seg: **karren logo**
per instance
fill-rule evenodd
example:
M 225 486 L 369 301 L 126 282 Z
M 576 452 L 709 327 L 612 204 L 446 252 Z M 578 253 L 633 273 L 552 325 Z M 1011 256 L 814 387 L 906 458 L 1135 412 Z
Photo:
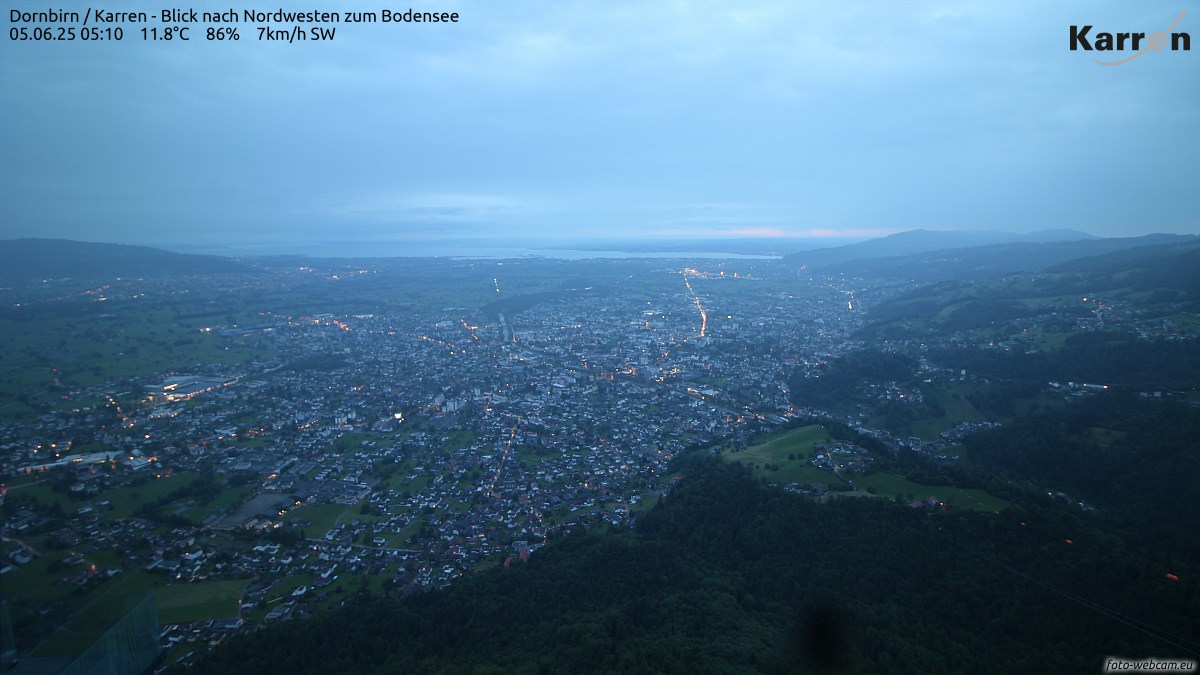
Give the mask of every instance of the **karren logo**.
M 1105 66 L 1115 66 L 1127 63 L 1144 55 L 1151 51 L 1161 51 L 1170 46 L 1171 51 L 1190 51 L 1190 35 L 1186 32 L 1172 32 L 1187 13 L 1182 11 L 1164 31 L 1152 33 L 1148 36 L 1143 32 L 1136 33 L 1124 32 L 1117 33 L 1099 32 L 1093 36 L 1089 34 L 1094 26 L 1086 25 L 1081 28 L 1072 24 L 1070 28 L 1070 51 L 1124 51 L 1128 48 L 1136 51 L 1131 56 L 1117 61 L 1103 61 L 1095 58 L 1096 63 Z

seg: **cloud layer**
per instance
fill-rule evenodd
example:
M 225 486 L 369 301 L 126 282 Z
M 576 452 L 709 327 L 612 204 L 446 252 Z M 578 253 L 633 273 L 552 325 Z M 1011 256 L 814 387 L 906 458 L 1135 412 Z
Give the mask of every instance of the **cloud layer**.
M 294 44 L 259 42 L 251 25 L 238 24 L 241 41 L 175 43 L 144 42 L 132 26 L 121 44 L 3 42 L 0 48 L 0 148 L 0 233 L 167 245 L 271 246 L 275 244 L 501 238 L 561 241 L 631 238 L 858 236 L 920 227 L 1026 230 L 1069 226 L 1103 235 L 1200 231 L 1195 161 L 1200 144 L 1200 51 L 1155 53 L 1114 69 L 1097 66 L 1090 55 L 1068 50 L 1069 25 L 1092 24 L 1099 30 L 1159 30 L 1186 9 L 1179 28 L 1200 37 L 1200 4 L 1061 2 L 522 2 L 438 2 L 413 9 L 460 12 L 461 23 L 448 25 L 338 25 L 334 42 Z M 119 9 L 159 10 L 158 4 L 126 0 Z M 288 9 L 344 9 L 299 1 Z M 381 9 L 390 4 L 368 2 L 354 8 Z

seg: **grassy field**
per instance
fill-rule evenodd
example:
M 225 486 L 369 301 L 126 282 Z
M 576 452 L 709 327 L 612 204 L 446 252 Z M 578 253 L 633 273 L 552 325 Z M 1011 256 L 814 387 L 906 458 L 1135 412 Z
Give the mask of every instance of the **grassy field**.
M 585 515 L 591 514 L 599 509 L 599 505 L 592 505 L 594 506 L 581 507 L 573 511 L 564 510 L 560 511 L 556 510 L 552 511 L 544 519 L 545 526 L 552 526 L 571 521 Z
M 22 540 L 42 555 L 3 577 L 3 591 L 9 602 L 14 628 L 18 635 L 31 631 L 35 634 L 54 631 L 54 635 L 38 649 L 37 655 L 72 655 L 81 652 L 146 595 L 156 582 L 156 577 L 144 572 L 123 572 L 110 579 L 93 580 L 86 591 L 70 583 L 59 585 L 60 580 L 88 569 L 94 564 L 97 570 L 120 568 L 123 562 L 119 551 L 91 551 L 80 565 L 63 565 L 61 561 L 70 554 L 70 550 L 50 550 L 46 548 L 49 536 L 39 536 Z M 48 614 L 41 615 L 38 609 L 48 609 Z
M 868 475 L 855 475 L 852 479 L 859 490 L 873 490 L 878 497 L 893 498 L 898 494 L 907 499 L 909 495 L 916 499 L 936 497 L 950 507 L 987 512 L 995 512 L 1011 506 L 1011 502 L 995 497 L 981 489 L 969 489 L 946 486 L 932 486 L 914 482 L 896 474 L 879 472 Z
M 834 473 L 811 466 L 808 462 L 812 457 L 814 444 L 833 440 L 821 425 L 811 425 L 770 436 L 740 452 L 727 453 L 722 456 L 728 461 L 735 461 L 751 467 L 756 475 L 773 483 L 784 484 L 796 482 L 804 484 L 815 483 L 835 484 L 842 483 Z
M 45 545 L 48 536 L 23 540 L 41 554 L 15 571 L 5 574 L 3 578 L 3 593 L 10 598 L 28 600 L 59 600 L 73 594 L 75 588 L 70 585 L 59 586 L 55 583 L 63 577 L 77 572 L 82 568 L 75 566 L 63 566 L 58 562 L 70 555 L 70 551 L 62 550 L 46 550 Z
M 410 480 L 408 475 L 398 472 L 388 480 L 388 487 L 399 492 L 409 492 L 412 494 L 417 494 L 424 490 L 432 478 L 427 475 L 419 475 Z
M 852 480 L 855 490 L 851 492 L 837 492 L 839 496 L 872 496 L 893 498 L 898 494 L 905 498 L 923 499 L 934 495 L 950 507 L 992 512 L 1011 506 L 1009 502 L 997 498 L 982 490 L 920 484 L 893 473 L 878 472 L 867 475 L 846 473 L 849 482 L 831 471 L 809 465 L 815 443 L 831 441 L 824 428 L 816 424 L 773 435 L 741 452 L 723 454 L 724 459 L 751 466 L 755 475 L 777 485 L 794 483 L 849 487 Z
M 285 517 L 284 522 L 290 522 L 298 520 L 310 520 L 310 524 L 304 526 L 306 536 L 310 538 L 320 538 L 332 528 L 343 514 L 347 514 L 352 508 L 341 504 L 319 504 L 321 505 L 302 506 L 295 508 Z
M 819 442 L 829 443 L 833 440 L 821 425 L 810 425 L 801 428 L 789 430 L 769 437 L 739 453 L 732 454 L 728 457 L 744 463 L 748 461 L 759 462 L 781 462 L 788 461 L 788 454 L 794 454 L 798 460 L 811 458 L 813 446 Z
M 112 579 L 102 582 L 101 586 L 81 598 L 82 603 L 65 624 L 35 652 L 35 656 L 49 656 L 72 655 L 80 653 L 92 644 L 138 603 L 161 582 L 161 578 L 149 573 L 138 571 L 122 573 Z
M 199 477 L 196 473 L 184 472 L 160 478 L 155 478 L 151 475 L 150 480 L 142 485 L 114 489 L 106 492 L 104 496 L 112 502 L 112 509 L 108 514 L 108 518 L 119 519 L 130 517 L 145 504 L 150 503 L 170 493 L 186 486 Z
M 49 482 L 21 478 L 13 484 L 7 487 L 10 497 L 19 498 L 31 497 L 44 506 L 52 507 L 56 504 L 66 513 L 70 513 L 83 505 L 86 500 L 75 498 L 68 493 L 58 493 L 53 490 Z
M 468 448 L 476 442 L 476 436 L 473 431 L 465 430 L 451 430 L 448 434 L 448 439 L 443 445 L 444 451 L 452 451 L 464 448 Z
M 255 490 L 249 487 L 242 486 L 224 488 L 213 501 L 205 505 L 189 508 L 183 515 L 193 521 L 198 523 L 203 521 L 211 515 L 225 512 L 238 506 L 250 496 L 255 494 Z
M 131 517 L 143 506 L 188 485 L 199 477 L 196 473 L 183 472 L 157 479 L 148 473 L 149 479 L 145 484 L 112 489 L 105 492 L 102 497 L 111 501 L 111 508 L 107 510 L 99 509 L 99 515 L 109 521 Z M 48 482 L 29 482 L 9 486 L 10 494 L 14 497 L 31 497 L 44 506 L 52 507 L 57 505 L 66 513 L 72 513 L 89 501 L 94 502 L 94 498 L 75 498 L 69 494 L 55 492 Z
M 1127 433 L 1122 431 L 1099 427 L 1092 427 L 1084 431 L 1083 435 L 1086 440 L 1100 448 L 1107 449 L 1117 442 L 1126 440 Z
M 232 617 L 236 616 L 238 611 L 238 600 L 247 580 L 230 580 L 165 586 L 155 589 L 156 600 L 160 624 L 178 623 L 208 619 Z
M 387 541 L 386 546 L 393 548 L 407 548 L 409 545 L 408 539 L 420 530 L 424 523 L 424 517 L 417 517 L 398 533 L 386 533 L 382 535 Z
M 360 452 L 363 448 L 362 443 L 366 441 L 376 440 L 376 437 L 370 434 L 359 432 L 347 432 L 339 434 L 330 447 L 332 451 L 337 454 Z
M 639 514 L 649 511 L 657 505 L 660 499 L 657 495 L 651 494 L 644 494 L 638 502 L 629 507 L 630 512 L 634 514 Z
M 268 603 L 274 600 L 286 600 L 291 597 L 291 593 L 297 588 L 301 586 L 307 586 L 311 587 L 317 578 L 315 574 L 308 573 L 285 578 L 275 585 L 266 593 L 265 598 Z
M 936 441 L 941 432 L 947 428 L 964 421 L 981 421 L 989 418 L 969 403 L 968 396 L 979 391 L 981 386 L 963 382 L 952 382 L 943 384 L 922 385 L 921 389 L 927 400 L 937 400 L 946 411 L 938 417 L 928 417 L 914 421 L 900 429 L 891 428 L 891 431 L 919 437 L 927 441 Z M 886 427 L 884 420 L 873 417 L 868 423 L 873 426 Z

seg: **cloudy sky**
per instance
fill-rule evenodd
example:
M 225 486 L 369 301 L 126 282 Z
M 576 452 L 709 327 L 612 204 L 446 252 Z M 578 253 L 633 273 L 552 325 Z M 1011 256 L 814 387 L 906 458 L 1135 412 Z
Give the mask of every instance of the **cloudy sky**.
M 430 0 L 414 9 L 459 12 L 460 23 L 445 25 L 339 25 L 333 42 L 260 43 L 255 24 L 238 22 L 239 42 L 207 42 L 200 26 L 186 43 L 143 42 L 139 27 L 127 23 L 122 43 L 1 42 L 0 51 L 0 238 L 42 236 L 213 250 L 272 252 L 307 246 L 392 246 L 432 241 L 573 243 L 638 238 L 681 241 L 715 237 L 860 237 L 916 228 L 1028 230 L 1071 227 L 1107 236 L 1200 230 L 1200 0 L 929 2 L 466 1 Z M 1099 66 L 1093 58 L 1120 58 L 1069 50 L 1069 26 L 1093 23 L 1096 31 L 1161 31 L 1186 11 L 1176 28 L 1195 36 L 1192 52 L 1157 51 L 1118 67 Z M 393 1 L 191 1 L 193 8 L 406 9 Z M 2 37 L 12 28 L 10 7 L 86 9 L 86 2 L 6 2 Z M 114 0 L 106 9 L 157 12 L 164 3 Z

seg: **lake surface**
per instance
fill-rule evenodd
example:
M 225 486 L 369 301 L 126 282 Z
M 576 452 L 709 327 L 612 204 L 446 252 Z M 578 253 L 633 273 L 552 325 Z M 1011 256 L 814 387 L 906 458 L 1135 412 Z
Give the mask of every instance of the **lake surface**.
M 507 247 L 473 247 L 444 243 L 365 245 L 357 244 L 314 244 L 292 245 L 287 244 L 245 245 L 224 247 L 176 249 L 181 252 L 227 256 L 253 256 L 298 255 L 316 257 L 440 257 L 463 259 L 491 259 L 546 258 L 567 260 L 644 258 L 649 259 L 724 259 L 777 260 L 779 255 L 726 253 L 713 251 L 642 251 Z

